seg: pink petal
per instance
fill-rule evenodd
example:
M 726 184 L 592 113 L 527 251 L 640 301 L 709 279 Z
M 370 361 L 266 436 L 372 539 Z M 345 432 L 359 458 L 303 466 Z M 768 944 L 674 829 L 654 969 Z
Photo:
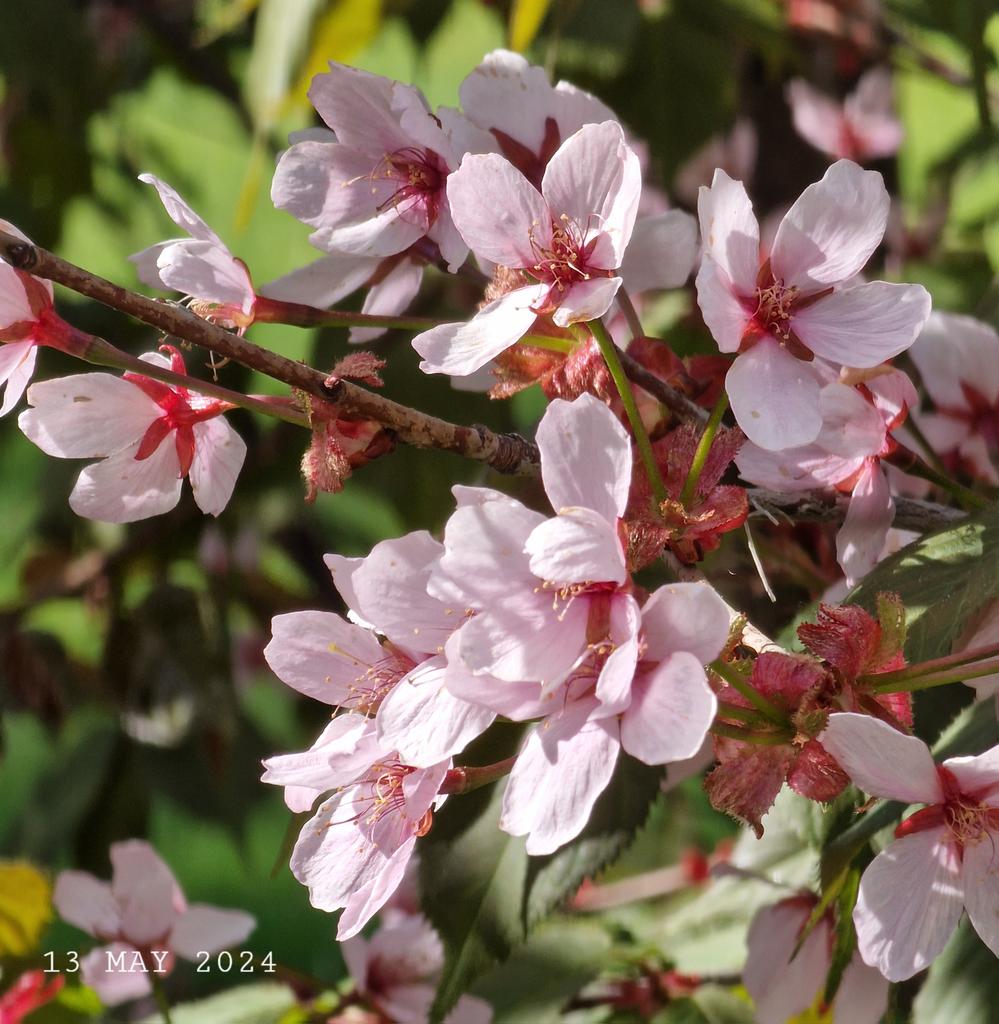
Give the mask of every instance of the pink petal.
M 495 718 L 494 712 L 480 705 L 470 703 L 452 694 L 444 685 L 447 666 L 445 658 L 435 658 L 419 666 L 396 685 L 377 710 L 378 739 L 386 749 L 398 750 L 402 760 L 415 767 L 429 767 L 460 752 L 489 726 Z
M 263 761 L 264 771 L 260 781 L 271 784 L 310 790 L 313 794 L 305 809 L 311 808 L 316 796 L 356 781 L 384 751 L 377 739 L 374 722 L 362 714 L 339 714 L 330 721 L 315 742 L 307 751 L 284 755 L 273 756 Z
M 70 507 L 80 516 L 106 522 L 125 523 L 169 512 L 179 501 L 182 483 L 179 460 L 172 437 L 166 438 L 148 459 L 135 460 L 138 442 L 83 470 L 69 498 Z
M 317 229 L 311 239 L 318 248 L 328 248 L 329 234 L 340 225 L 362 221 L 373 212 L 371 186 L 368 180 L 374 167 L 371 157 L 348 146 L 329 142 L 305 141 L 293 145 L 281 155 L 272 181 L 271 196 L 274 205 Z M 376 190 L 374 209 L 380 201 L 381 191 Z M 367 196 L 358 186 L 367 184 Z
M 351 575 L 350 582 L 353 591 L 356 611 L 392 641 L 408 650 L 431 654 L 439 653 L 450 635 L 461 622 L 461 614 L 428 595 L 426 588 L 431 572 L 444 552 L 443 546 L 425 531 L 415 531 L 400 538 L 383 541 L 376 545 Z
M 613 413 L 600 400 L 589 394 L 583 394 L 571 403 L 558 398 L 551 402 L 538 428 L 536 438 L 541 453 L 542 475 L 546 492 L 555 511 L 578 506 L 594 510 L 611 524 L 624 514 L 631 482 L 632 464 L 631 444 L 629 435 Z
M 767 450 L 779 450 L 810 444 L 819 434 L 822 423 L 819 401 L 819 382 L 815 371 L 807 364 L 792 356 L 772 338 L 766 337 L 748 351 L 738 356 L 726 376 L 726 387 L 737 422 L 751 441 Z
M 845 970 L 833 1006 L 832 1024 L 879 1024 L 887 1008 L 889 996 L 889 982 L 879 971 L 865 964 L 856 953 Z
M 218 516 L 229 502 L 246 455 L 246 444 L 225 419 L 220 416 L 194 425 L 195 452 L 189 473 L 194 498 L 200 509 L 207 514 Z
M 799 135 L 821 152 L 834 159 L 842 155 L 841 148 L 845 126 L 842 106 L 802 79 L 795 79 L 787 84 L 786 97 L 791 108 L 793 124 Z
M 501 681 L 485 674 L 475 675 L 461 662 L 459 655 L 460 636 L 455 635 L 447 651 L 448 663 L 444 684 L 453 695 L 467 702 L 480 705 L 516 722 L 544 716 L 550 708 L 540 699 L 541 689 L 537 682 L 527 681 Z
M 171 871 L 149 844 L 143 841 L 135 840 L 113 844 L 109 850 L 113 868 L 112 891 L 122 913 L 120 934 L 135 945 L 140 946 L 165 939 L 178 917 L 186 908 L 183 895 Z
M 426 373 L 445 373 L 455 376 L 465 376 L 484 366 L 490 361 L 515 343 L 530 330 L 536 318 L 535 309 L 543 299 L 546 291 L 542 286 L 531 286 L 517 289 L 482 307 L 468 323 L 445 324 L 426 331 L 413 338 L 413 348 L 423 357 L 419 368 Z
M 731 618 L 728 607 L 709 584 L 697 582 L 664 585 L 657 589 L 642 608 L 642 623 L 645 641 L 645 659 L 651 662 L 662 660 L 676 652 L 687 652 L 693 655 L 701 665 L 706 665 L 719 655 L 728 638 Z
M 564 142 L 550 160 L 544 174 L 541 190 L 555 220 L 563 218 L 588 240 L 600 233 L 608 238 L 612 255 L 606 269 L 613 270 L 620 266 L 633 229 L 641 191 L 641 172 L 638 158 L 626 143 L 622 129 L 616 121 L 585 125 Z
M 239 307 L 244 313 L 251 313 L 255 299 L 253 286 L 245 267 L 224 248 L 208 241 L 182 240 L 164 248 L 156 259 L 162 284 L 180 293 L 211 302 Z
M 462 238 L 477 257 L 511 268 L 532 267 L 537 260 L 533 244 L 544 246 L 550 241 L 553 218 L 543 197 L 516 168 L 498 154 L 466 155 L 458 169 L 448 177 L 447 194 L 452 218 Z
M 133 971 L 129 969 L 137 960 L 138 954 L 134 947 L 121 942 L 116 942 L 108 946 L 96 948 L 80 960 L 80 975 L 83 983 L 95 990 L 103 1006 L 110 1007 L 148 995 L 151 990 L 149 975 L 141 970 Z M 108 959 L 109 953 L 119 963 L 124 963 L 124 968 L 109 968 Z M 125 961 L 117 960 L 122 955 Z
M 698 197 L 698 213 L 701 237 L 705 255 L 711 258 L 723 274 L 723 280 L 740 295 L 749 296 L 755 293 L 757 276 L 760 266 L 759 243 L 759 226 L 750 201 L 742 182 L 734 180 L 721 168 L 715 170 L 711 187 L 700 187 Z
M 24 287 L 18 274 L 9 264 L 0 260 L 0 329 L 5 329 L 18 322 L 33 322 L 38 318 L 32 309 Z
M 979 936 L 994 954 L 999 956 L 999 844 L 999 836 L 995 830 L 991 830 L 983 839 L 965 845 L 963 855 L 964 889 L 964 902 L 971 922 Z
M 775 277 L 787 287 L 797 287 L 809 292 L 848 280 L 860 271 L 880 243 L 886 227 L 890 200 L 881 175 L 872 171 L 865 171 L 850 160 L 840 160 L 831 166 L 820 181 L 807 187 L 782 220 L 771 253 L 771 264 Z
M 925 743 L 916 737 L 903 734 L 885 723 L 868 715 L 852 713 L 837 713 L 830 716 L 827 727 L 819 737 L 821 743 L 836 759 L 858 787 L 869 795 L 913 803 L 933 804 L 942 801 L 943 795 L 933 759 Z
M 691 654 L 681 651 L 670 655 L 651 671 L 640 674 L 632 686 L 632 703 L 623 714 L 621 724 L 621 743 L 625 750 L 633 756 L 650 765 L 664 764 L 692 757 L 700 748 L 714 718 L 717 702 L 699 660 Z
M 948 759 L 942 763 L 956 777 L 962 792 L 975 795 L 990 805 L 999 805 L 999 746 L 995 746 L 978 756 L 958 757 Z M 973 645 L 968 644 L 966 650 Z
M 334 706 L 351 705 L 359 699 L 363 701 L 374 699 L 380 683 L 379 671 L 385 667 L 386 653 L 373 635 L 367 630 L 349 623 L 336 614 L 314 611 L 279 614 L 272 619 L 272 639 L 263 651 L 267 663 L 282 682 L 305 695 Z
M 862 875 L 857 903 L 853 916 L 857 931 L 858 949 L 865 963 L 878 969 L 888 980 L 898 982 L 911 977 L 932 962 L 944 948 L 960 918 L 964 896 L 960 860 L 955 848 L 946 841 L 945 829 L 916 832 L 897 840 L 875 858 Z
M 372 276 L 381 261 L 380 257 L 362 256 L 340 253 L 331 253 L 258 288 L 259 295 L 291 302 L 299 302 L 323 308 L 327 308 L 358 289 Z
M 344 911 L 339 920 L 337 932 L 338 942 L 357 934 L 378 910 L 380 910 L 396 891 L 402 882 L 415 848 L 415 837 L 402 844 L 383 864 L 380 871 L 362 885 L 347 896 Z
M 613 301 L 622 282 L 620 277 L 600 277 L 573 284 L 561 298 L 559 307 L 552 316 L 553 322 L 560 327 L 568 327 L 575 323 L 587 322 L 604 315 Z
M 612 777 L 619 748 L 615 721 L 586 722 L 587 705 L 569 706 L 564 712 L 546 720 L 531 732 L 518 756 L 507 784 L 500 827 L 512 835 L 527 835 L 527 852 L 532 856 L 550 854 L 580 833 L 587 821 L 593 805 Z
M 308 94 L 309 99 L 327 125 L 335 132 L 339 141 L 348 145 L 366 148 L 373 154 L 391 152 L 410 141 L 402 134 L 392 105 L 394 94 L 400 84 L 388 78 L 330 60 L 328 70 L 313 77 Z M 413 86 L 401 86 L 406 90 L 419 94 Z
M 843 365 L 862 368 L 872 367 L 893 358 L 912 345 L 930 314 L 931 302 L 929 294 L 922 286 L 889 283 L 876 281 L 837 291 L 793 315 L 793 326 L 801 341 L 817 355 Z
M 836 540 L 837 560 L 842 568 L 850 585 L 868 573 L 878 561 L 894 518 L 895 507 L 886 476 L 877 460 L 869 460 L 865 465 L 852 491 L 849 506 Z
M 640 652 L 639 634 L 641 621 L 641 613 L 636 600 L 629 594 L 614 594 L 611 601 L 607 639 L 613 646 L 598 674 L 594 694 L 601 705 L 590 714 L 592 718 L 602 718 L 618 714 L 626 709 L 632 702 L 632 689 Z
M 779 491 L 806 490 L 830 486 L 852 477 L 862 468 L 863 458 L 848 459 L 829 454 L 825 448 L 816 443 L 775 452 L 768 451 L 747 441 L 736 456 L 736 463 L 743 478 L 759 486 Z
M 962 381 L 971 384 L 991 403 L 999 399 L 999 334 L 989 325 L 972 317 L 935 311 L 930 315 L 922 331 L 910 350 L 911 357 L 930 396 L 939 407 L 959 409 L 967 408 L 967 398 L 961 386 Z
M 192 904 L 176 923 L 170 937 L 170 946 L 177 955 L 187 960 L 196 961 L 201 950 L 213 954 L 243 942 L 254 930 L 256 922 L 252 915 L 238 910 L 224 909 L 202 904 Z
M 150 173 L 138 174 L 138 180 L 151 185 L 155 188 L 166 211 L 171 220 L 189 234 L 192 238 L 212 243 L 225 250 L 224 244 L 219 237 L 179 194 L 173 187 Z
M 163 414 L 161 408 L 132 382 L 104 373 L 85 373 L 35 383 L 29 390 L 28 401 L 33 407 L 22 413 L 18 422 L 22 431 L 47 454 L 64 458 L 106 457 L 138 442 L 152 422 Z
M 830 453 L 845 458 L 876 455 L 884 445 L 886 432 L 884 420 L 878 409 L 855 388 L 839 383 L 832 383 L 823 387 L 820 398 L 823 426 L 816 443 Z
M 93 936 L 111 936 L 117 934 L 120 926 L 120 915 L 118 906 L 112 893 L 111 886 L 82 871 L 67 870 L 59 873 L 52 897 L 55 908 L 63 919 Z
M 972 428 L 967 420 L 953 418 L 947 414 L 922 413 L 914 417 L 936 454 L 945 454 L 959 448 L 969 439 Z M 921 371 L 920 375 L 922 380 L 928 379 Z
M 621 266 L 620 273 L 630 294 L 634 295 L 649 290 L 678 288 L 685 283 L 697 262 L 698 252 L 698 222 L 689 214 L 680 210 L 671 210 L 659 215 L 642 217 L 637 220 Z
M 904 136 L 904 131 L 894 112 L 891 72 L 885 66 L 869 69 L 861 78 L 855 90 L 845 101 L 845 113 L 850 125 L 851 132 L 858 141 L 862 156 L 871 159 L 886 158 L 898 151 Z
M 825 921 L 819 923 L 805 940 L 796 956 L 792 956 L 811 908 L 807 902 L 790 898 L 760 910 L 754 916 L 747 935 L 748 956 L 743 971 L 743 984 L 754 1000 L 757 1024 L 786 1024 L 793 1017 L 807 1010 L 818 994 L 830 965 L 830 927 Z
M 28 386 L 34 371 L 38 347 L 31 341 L 5 343 L 0 348 L 0 384 L 6 383 L 2 405 L 0 405 L 0 416 L 4 416 L 17 405 Z
M 731 353 L 739 350 L 752 316 L 735 293 L 725 273 L 709 254 L 705 254 L 695 280 L 698 305 L 705 323 L 722 352 Z
M 578 507 L 563 510 L 561 514 L 539 525 L 528 538 L 525 549 L 530 557 L 531 571 L 553 589 L 583 582 L 608 582 L 622 584 L 627 576 L 624 553 L 616 526 L 591 509 Z
M 423 266 L 411 259 L 403 259 L 380 281 L 368 289 L 362 308 L 362 313 L 369 315 L 394 316 L 404 313 L 419 291 L 423 278 Z M 353 328 L 350 332 L 348 339 L 351 344 L 362 344 L 380 337 L 385 331 L 379 328 Z

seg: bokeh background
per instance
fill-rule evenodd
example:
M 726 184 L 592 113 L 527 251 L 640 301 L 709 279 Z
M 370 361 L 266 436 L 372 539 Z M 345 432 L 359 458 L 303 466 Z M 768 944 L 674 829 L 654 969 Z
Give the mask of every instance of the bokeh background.
M 509 45 L 604 99 L 648 147 L 649 175 L 677 205 L 693 206 L 676 175 L 707 142 L 745 117 L 756 129 L 758 149 L 747 183 L 761 213 L 782 209 L 829 163 L 794 133 L 783 89 L 794 75 L 843 97 L 867 67 L 890 64 L 906 139 L 897 158 L 877 164 L 898 200 L 897 226 L 885 257 L 889 277 L 927 284 L 937 306 L 994 319 L 999 305 L 999 152 L 987 113 L 999 41 L 999 23 L 988 0 L 559 0 L 550 3 L 470 0 L 34 0 L 0 3 L 0 214 L 47 248 L 111 280 L 137 287 L 128 255 L 175 232 L 152 190 L 135 179 L 147 170 L 172 183 L 245 261 L 260 284 L 314 258 L 305 227 L 269 204 L 270 173 L 289 132 L 315 123 L 305 89 L 330 58 L 417 84 L 433 104 L 457 104 L 457 86 L 487 51 Z M 450 455 L 401 450 L 357 472 L 343 491 L 306 506 L 297 467 L 307 439 L 301 431 L 238 413 L 231 418 L 251 449 L 233 501 L 218 523 L 201 516 L 187 492 L 174 514 L 124 528 L 76 519 L 66 504 L 79 464 L 48 459 L 22 437 L 11 415 L 0 430 L 0 858 L 27 860 L 49 874 L 70 865 L 107 877 L 110 842 L 147 836 L 173 868 L 189 898 L 248 909 L 260 922 L 246 947 L 330 985 L 343 974 L 331 917 L 309 909 L 307 894 L 280 865 L 291 821 L 277 793 L 258 783 L 261 757 L 309 745 L 324 712 L 279 685 L 260 656 L 273 614 L 300 608 L 342 609 L 321 559 L 325 551 L 362 555 L 381 538 L 443 524 L 453 482 L 498 482 Z M 812 527 L 804 557 L 783 532 L 760 526 L 757 540 L 782 601 L 769 605 L 739 537 L 730 538 L 710 570 L 721 588 L 776 631 L 835 578 L 829 536 Z M 420 374 L 406 335 L 380 340 L 389 396 L 457 421 L 531 432 L 545 403 L 535 387 L 502 404 Z M 709 810 L 696 781 L 663 799 L 617 875 L 674 862 L 685 849 L 709 852 L 735 828 Z M 0 885 L 0 961 L 12 976 L 46 950 L 85 948 L 82 936 Z M 263 326 L 251 332 L 261 344 L 325 368 L 347 351 L 346 331 Z M 680 354 L 712 350 L 687 289 L 646 309 L 647 327 L 667 338 Z M 97 305 L 61 293 L 57 305 L 65 318 L 136 353 L 156 347 L 155 334 Z M 459 281 L 430 277 L 413 312 L 462 314 L 479 298 Z M 181 968 L 169 983 L 177 1002 L 247 980 Z M 222 382 L 251 391 L 277 391 L 275 383 L 226 366 Z M 86 999 L 32 1016 L 31 1021 L 88 1020 Z M 39 361 L 45 376 L 75 371 L 69 360 L 46 350 Z M 501 481 L 529 502 L 540 500 L 526 484 Z

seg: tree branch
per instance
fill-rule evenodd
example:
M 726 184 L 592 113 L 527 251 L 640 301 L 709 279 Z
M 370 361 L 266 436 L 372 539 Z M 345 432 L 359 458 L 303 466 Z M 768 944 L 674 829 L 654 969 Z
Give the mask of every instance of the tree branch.
M 749 488 L 747 493 L 750 503 L 765 515 L 783 517 L 796 522 L 808 521 L 819 522 L 842 522 L 849 502 L 846 497 L 834 491 L 816 491 L 793 493 L 782 493 L 759 488 Z M 894 527 L 922 533 L 958 523 L 968 516 L 963 510 L 916 499 L 896 497 Z
M 668 384 L 650 371 L 626 352 L 619 349 L 619 357 L 627 377 L 634 383 L 640 386 L 682 420 L 690 420 L 703 424 L 708 420 L 708 412 L 679 391 Z
M 525 474 L 536 473 L 539 459 L 537 446 L 517 434 L 499 434 L 479 425 L 467 426 L 457 425 L 400 404 L 343 379 L 331 379 L 321 371 L 268 350 L 200 318 L 182 306 L 145 297 L 95 275 L 41 248 L 0 230 L 0 257 L 16 268 L 54 282 L 130 316 L 169 335 L 200 346 L 337 406 L 343 417 L 374 420 L 393 432 L 397 439 L 412 446 L 449 451 L 486 464 L 502 473 Z M 189 386 L 198 389 L 193 378 Z

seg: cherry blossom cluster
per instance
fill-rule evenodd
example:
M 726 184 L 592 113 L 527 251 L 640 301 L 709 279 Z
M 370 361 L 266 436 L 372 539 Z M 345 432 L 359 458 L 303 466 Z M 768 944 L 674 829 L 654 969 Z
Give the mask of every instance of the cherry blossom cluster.
M 913 728 L 911 685 L 920 668 L 905 664 L 905 610 L 892 594 L 880 595 L 876 611 L 824 604 L 797 632 L 801 653 L 760 640 L 693 567 L 751 513 L 746 484 L 781 491 L 848 495 L 835 555 L 850 586 L 884 555 L 897 500 L 958 477 L 999 485 L 999 336 L 983 322 L 932 310 L 924 287 L 865 277 L 889 227 L 890 197 L 880 174 L 861 165 L 899 147 L 887 71 L 871 71 L 842 106 L 793 81 L 787 94 L 800 135 L 836 162 L 774 223 L 760 225 L 743 179 L 755 143 L 739 125 L 680 176 L 697 179 L 696 220 L 648 183 L 644 148 L 601 101 L 505 51 L 493 52 L 460 86 L 460 108 L 431 109 L 417 88 L 336 63 L 313 80 L 309 96 L 326 127 L 297 136 L 276 165 L 272 202 L 307 225 L 321 258 L 257 290 L 247 266 L 167 183 L 143 174 L 186 237 L 161 242 L 132 257 L 142 282 L 181 294 L 192 312 L 242 337 L 259 321 L 322 323 L 325 308 L 364 288 L 351 342 L 371 342 L 410 306 L 432 270 L 477 280 L 482 302 L 457 321 L 427 323 L 412 340 L 424 373 L 444 374 L 500 399 L 537 383 L 550 401 L 535 434 L 545 509 L 487 487 L 454 487 L 455 506 L 439 538 L 424 530 L 378 543 L 365 558 L 325 558 L 347 612 L 295 611 L 275 617 L 265 659 L 285 685 L 332 708 L 329 722 L 309 750 L 268 758 L 262 780 L 281 787 L 290 810 L 309 814 L 290 859 L 315 908 L 341 912 L 337 933 L 358 987 L 389 1020 L 423 1020 L 443 954 L 423 919 L 391 910 L 395 897 L 442 802 L 505 777 L 500 827 L 540 857 L 578 839 L 624 758 L 667 768 L 669 781 L 714 764 L 705 782 L 712 803 L 760 832 L 781 787 L 826 804 L 852 784 L 867 795 L 921 804 L 864 872 L 854 913 L 858 954 L 846 969 L 837 1006 L 846 1020 L 878 1019 L 889 981 L 911 977 L 940 953 L 964 908 L 984 942 L 999 955 L 995 887 L 999 858 L 999 749 L 936 764 Z M 202 511 L 219 516 L 232 495 L 247 449 L 225 418 L 242 397 L 188 376 L 180 350 L 167 343 L 120 376 L 93 372 L 32 384 L 18 424 L 31 441 L 53 457 L 90 459 L 69 499 L 79 516 L 120 523 L 160 514 L 177 505 L 185 476 Z M 187 956 L 194 926 L 200 948 L 237 941 L 253 925 L 244 916 L 185 905 L 168 868 L 134 842 L 113 848 L 113 885 L 67 872 L 55 897 L 63 916 L 112 946 Z M 819 896 L 799 893 L 761 912 L 751 930 L 745 982 L 763 1020 L 784 1020 L 810 1006 L 828 972 L 837 922 L 832 910 L 814 919 Z M 89 341 L 55 315 L 50 284 L 0 263 L 0 372 L 6 381 L 3 414 L 17 406 L 44 345 L 87 357 Z M 382 423 L 291 399 L 270 404 L 312 428 L 303 468 L 310 499 L 394 445 Z M 640 328 L 645 294 L 683 287 L 693 274 L 697 309 L 718 353 L 683 359 Z M 516 755 L 491 766 L 467 766 L 462 755 L 499 718 L 521 729 Z M 355 351 L 332 374 L 378 386 L 381 359 Z M 636 573 L 663 564 L 678 580 L 648 590 Z M 141 993 L 112 991 L 95 966 L 87 978 L 109 1004 Z M 358 933 L 385 907 L 382 930 L 366 941 Z M 995 644 L 994 625 L 984 625 L 969 646 Z M 661 400 L 664 388 L 683 402 L 684 417 Z M 930 468 L 915 452 L 928 443 L 940 468 Z M 460 1019 L 489 1019 L 473 1000 Z M 922 394 L 897 359 L 918 371 Z

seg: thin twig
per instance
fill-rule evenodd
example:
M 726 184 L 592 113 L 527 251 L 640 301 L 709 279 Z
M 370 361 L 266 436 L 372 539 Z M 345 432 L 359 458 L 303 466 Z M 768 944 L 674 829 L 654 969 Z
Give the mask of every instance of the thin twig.
M 747 493 L 750 503 L 765 514 L 777 512 L 792 521 L 841 522 L 845 515 L 849 500 L 834 491 L 814 491 L 794 493 L 784 493 L 758 488 L 749 488 Z M 922 533 L 961 522 L 968 515 L 963 510 L 921 500 L 897 497 L 895 501 L 895 512 L 894 527 Z
M 625 373 L 630 380 L 641 387 L 682 420 L 690 420 L 703 424 L 708 420 L 708 412 L 699 406 L 685 395 L 665 382 L 650 371 L 626 352 L 620 351 L 618 355 Z
M 517 474 L 536 473 L 539 459 L 536 445 L 516 434 L 498 434 L 480 425 L 466 426 L 454 424 L 407 407 L 343 379 L 332 379 L 318 370 L 261 347 L 236 334 L 212 324 L 179 305 L 145 297 L 99 277 L 41 248 L 0 230 L 0 257 L 16 268 L 54 282 L 129 315 L 169 335 L 200 346 L 337 406 L 343 418 L 374 420 L 392 431 L 398 440 L 416 447 L 449 451 L 484 463 L 501 472 Z

